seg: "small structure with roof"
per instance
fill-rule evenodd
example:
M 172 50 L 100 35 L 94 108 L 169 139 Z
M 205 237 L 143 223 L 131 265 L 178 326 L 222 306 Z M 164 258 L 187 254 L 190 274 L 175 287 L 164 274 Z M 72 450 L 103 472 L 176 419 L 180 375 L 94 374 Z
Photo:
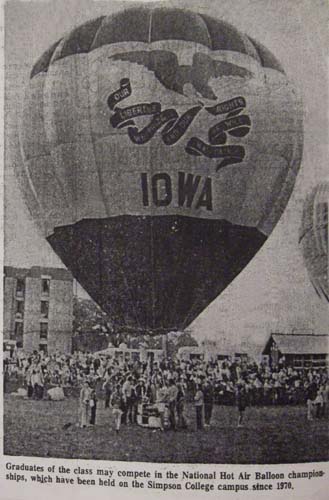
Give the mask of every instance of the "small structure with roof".
M 243 352 L 237 352 L 237 347 L 227 344 L 228 345 L 207 339 L 200 343 L 200 346 L 184 346 L 179 348 L 178 353 L 178 357 L 180 360 L 189 361 L 197 359 L 202 360 L 207 362 L 211 362 L 222 361 L 228 359 L 248 359 L 247 353 Z
M 150 360 L 159 363 L 163 359 L 164 355 L 163 349 L 151 349 L 143 347 L 132 349 L 134 348 L 128 348 L 125 343 L 121 343 L 119 347 L 115 347 L 110 344 L 107 348 L 97 352 L 97 354 L 110 357 L 119 361 L 125 361 L 129 362 L 139 361 L 144 363 Z
M 329 355 L 329 335 L 324 334 L 304 333 L 296 333 L 285 334 L 287 333 L 271 333 L 270 337 L 267 342 L 262 352 L 263 355 L 268 355 L 270 364 L 274 368 L 284 362 L 286 366 L 290 366 L 299 370 L 311 368 L 316 369 L 328 367 Z

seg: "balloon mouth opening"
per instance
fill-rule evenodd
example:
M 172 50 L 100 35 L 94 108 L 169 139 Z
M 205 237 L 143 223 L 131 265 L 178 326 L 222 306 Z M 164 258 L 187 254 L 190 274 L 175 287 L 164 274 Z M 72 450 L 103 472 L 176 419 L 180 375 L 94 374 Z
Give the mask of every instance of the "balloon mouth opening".
M 87 219 L 73 225 L 56 228 L 54 234 L 47 239 L 54 250 L 88 294 L 113 320 L 117 328 L 128 334 L 159 336 L 172 331 L 184 331 L 202 312 L 233 280 L 245 267 L 266 241 L 266 236 L 255 228 L 235 225 L 223 220 L 202 219 L 183 216 L 131 216 L 123 215 L 104 219 Z

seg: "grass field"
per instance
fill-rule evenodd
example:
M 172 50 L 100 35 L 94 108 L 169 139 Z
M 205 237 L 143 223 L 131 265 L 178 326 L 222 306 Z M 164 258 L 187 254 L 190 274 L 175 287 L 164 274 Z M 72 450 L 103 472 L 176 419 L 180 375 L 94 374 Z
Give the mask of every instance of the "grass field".
M 8 455 L 94 459 L 132 461 L 189 463 L 236 463 L 243 464 L 324 461 L 329 460 L 329 430 L 328 421 L 320 420 L 306 421 L 306 407 L 247 407 L 245 427 L 236 428 L 237 412 L 235 407 L 215 406 L 212 425 L 208 430 L 195 431 L 195 420 L 194 409 L 191 405 L 186 410 L 189 426 L 188 430 L 162 432 L 136 426 L 122 426 L 119 434 L 115 434 L 111 411 L 103 408 L 103 401 L 99 402 L 96 428 L 81 429 L 75 426 L 77 418 L 77 399 L 69 398 L 61 402 L 22 400 L 9 394 L 4 396 L 4 453 Z M 63 429 L 63 425 L 70 422 L 74 424 L 66 430 Z

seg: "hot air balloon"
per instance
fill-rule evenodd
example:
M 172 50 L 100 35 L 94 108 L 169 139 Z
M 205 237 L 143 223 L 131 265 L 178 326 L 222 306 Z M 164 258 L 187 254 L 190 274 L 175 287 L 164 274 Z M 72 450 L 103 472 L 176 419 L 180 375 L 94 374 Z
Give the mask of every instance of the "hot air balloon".
M 149 7 L 133 8 L 89 21 L 58 40 L 41 56 L 32 69 L 24 100 L 20 132 L 20 141 L 23 163 L 17 174 L 31 213 L 42 233 L 59 257 L 94 300 L 126 331 L 160 333 L 184 329 L 224 290 L 249 262 L 264 243 L 279 219 L 289 199 L 301 161 L 302 143 L 301 103 L 279 62 L 265 47 L 226 22 L 185 10 Z
M 328 254 L 328 218 L 329 196 L 329 182 L 322 182 L 315 187 L 305 201 L 302 216 L 302 220 L 299 237 L 299 242 L 302 252 L 305 264 L 307 270 L 312 284 L 318 296 L 326 301 L 329 301 L 329 282 L 328 269 L 329 265 Z

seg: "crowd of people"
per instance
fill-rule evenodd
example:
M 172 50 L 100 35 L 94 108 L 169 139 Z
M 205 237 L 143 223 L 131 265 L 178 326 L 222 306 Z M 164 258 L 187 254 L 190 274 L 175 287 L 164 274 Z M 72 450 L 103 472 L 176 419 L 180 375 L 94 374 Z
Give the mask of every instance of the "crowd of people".
M 192 402 L 195 408 L 196 427 L 200 429 L 211 425 L 212 412 L 214 404 L 225 405 L 236 404 L 239 414 L 237 425 L 242 426 L 245 407 L 263 405 L 307 404 L 307 419 L 322 418 L 328 414 L 329 383 L 327 370 L 321 369 L 296 370 L 286 364 L 283 357 L 275 368 L 266 363 L 234 358 L 214 361 L 207 361 L 200 359 L 164 359 L 158 362 L 125 359 L 124 354 L 118 358 L 105 354 L 75 352 L 70 355 L 57 353 L 50 355 L 36 351 L 30 355 L 19 350 L 12 358 L 4 360 L 5 366 L 5 390 L 9 379 L 16 379 L 27 391 L 26 397 L 36 399 L 46 398 L 50 388 L 59 387 L 68 394 L 76 389 L 79 394 L 79 424 L 83 427 L 95 424 L 98 401 L 104 399 L 105 408 L 112 408 L 117 432 L 122 424 L 133 424 L 138 423 L 139 408 L 144 404 L 152 405 L 158 409 L 161 430 L 185 428 L 187 424 L 186 411 L 192 407 L 186 403 Z

